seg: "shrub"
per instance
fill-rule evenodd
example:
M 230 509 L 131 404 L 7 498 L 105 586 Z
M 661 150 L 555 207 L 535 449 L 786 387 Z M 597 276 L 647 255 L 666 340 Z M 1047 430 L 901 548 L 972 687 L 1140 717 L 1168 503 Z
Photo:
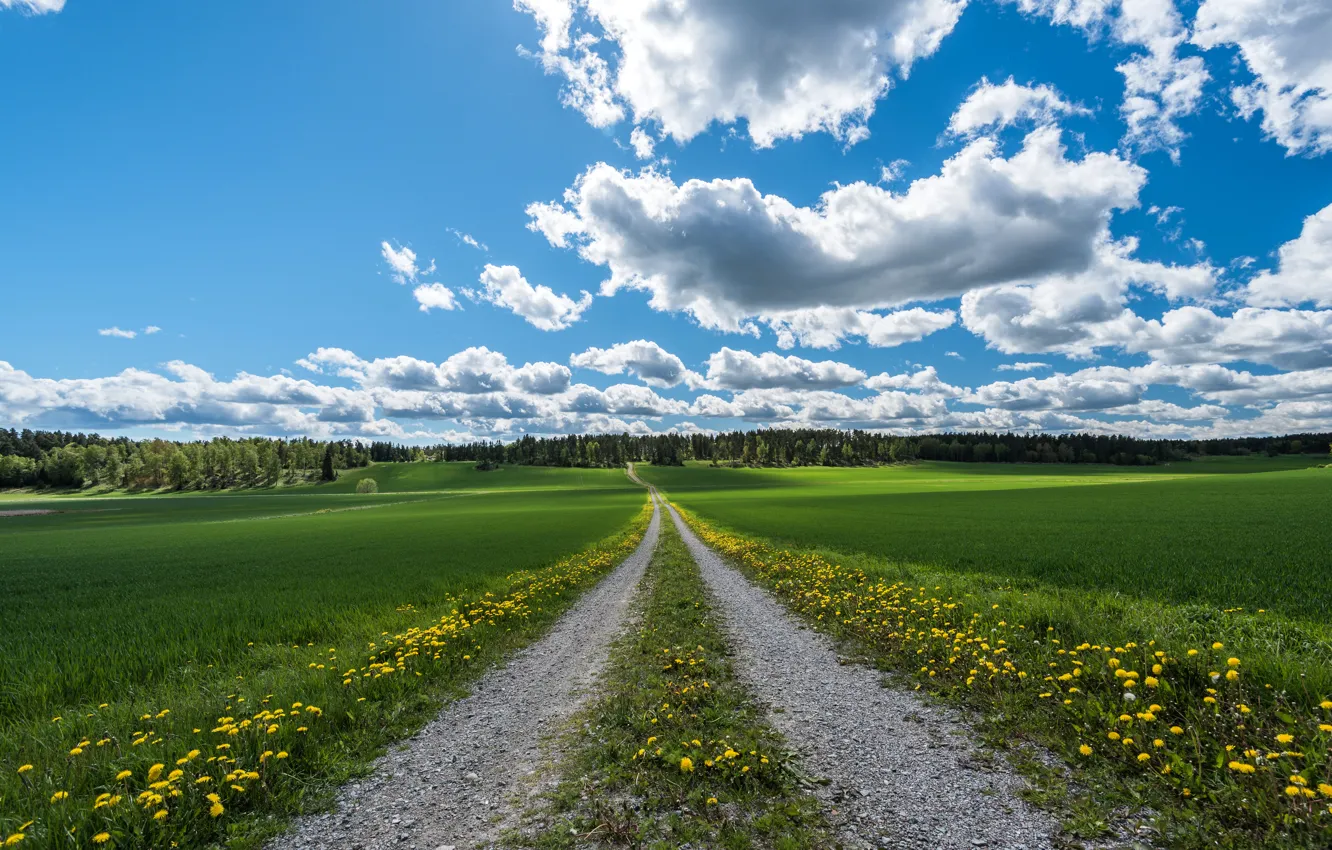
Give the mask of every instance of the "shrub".
M 364 478 L 357 482 L 356 490 L 357 494 L 374 494 L 378 493 L 378 486 L 376 480 L 372 478 Z

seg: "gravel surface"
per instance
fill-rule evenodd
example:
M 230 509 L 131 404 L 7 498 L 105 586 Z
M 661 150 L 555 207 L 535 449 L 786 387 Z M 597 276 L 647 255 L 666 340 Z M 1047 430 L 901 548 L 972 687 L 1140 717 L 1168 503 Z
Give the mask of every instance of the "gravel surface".
M 1003 766 L 977 757 L 968 729 L 954 712 L 926 703 L 914 693 L 884 686 L 881 673 L 857 664 L 841 664 L 830 639 L 799 624 L 778 602 L 728 565 L 696 537 L 672 508 L 671 516 L 697 562 L 723 616 L 723 626 L 732 643 L 737 674 L 770 709 L 769 721 L 802 756 L 805 770 L 830 782 L 816 790 L 847 846 L 857 848 L 1050 848 L 1058 826 L 1050 816 L 1024 803 L 1017 795 L 1023 782 Z
M 608 657 L 609 644 L 624 628 L 627 611 L 655 547 L 661 515 L 654 502 L 654 515 L 638 550 L 579 600 L 540 641 L 516 654 L 506 665 L 484 675 L 469 696 L 449 705 L 418 734 L 379 760 L 371 777 L 342 788 L 335 812 L 302 817 L 287 835 L 269 844 L 270 850 L 378 850 L 382 848 L 429 850 L 490 846 L 505 828 L 514 825 L 526 803 L 538 791 L 539 769 L 549 758 L 547 739 L 585 701 L 587 686 L 594 684 Z

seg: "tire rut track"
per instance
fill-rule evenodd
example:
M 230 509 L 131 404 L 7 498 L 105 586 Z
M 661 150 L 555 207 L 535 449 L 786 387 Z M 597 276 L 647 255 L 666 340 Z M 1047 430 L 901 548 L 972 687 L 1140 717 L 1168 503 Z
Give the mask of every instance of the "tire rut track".
M 831 781 L 817 792 L 849 847 L 910 848 L 1049 850 L 1059 829 L 1054 819 L 1019 799 L 1023 781 L 1002 765 L 990 766 L 977 759 L 968 728 L 953 711 L 928 704 L 913 693 L 883 686 L 881 674 L 864 666 L 841 664 L 830 639 L 799 624 L 780 603 L 732 568 L 695 536 L 669 503 L 666 507 L 697 563 L 723 615 L 723 629 L 732 642 L 736 670 L 760 700 L 770 706 L 769 722 L 796 747 L 809 771 Z

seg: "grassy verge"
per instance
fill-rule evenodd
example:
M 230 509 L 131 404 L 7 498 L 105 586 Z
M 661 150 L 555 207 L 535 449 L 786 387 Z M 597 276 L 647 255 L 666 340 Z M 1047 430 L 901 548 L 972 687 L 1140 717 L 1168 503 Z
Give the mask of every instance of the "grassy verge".
M 824 828 L 816 800 L 799 790 L 794 767 L 785 756 L 781 737 L 765 725 L 748 692 L 735 677 L 698 569 L 670 522 L 664 522 L 658 549 L 645 578 L 641 625 L 614 645 L 600 698 L 586 710 L 572 735 L 563 777 L 535 834 L 510 839 L 515 846 L 546 848 L 628 847 L 808 848 L 834 846 Z
M 253 648 L 252 665 L 233 678 L 203 677 L 190 690 L 176 690 L 170 704 L 104 703 L 42 721 L 6 727 L 7 746 L 17 759 L 0 765 L 0 846 L 30 848 L 213 846 L 254 847 L 283 827 L 288 816 L 327 803 L 336 785 L 365 770 L 384 745 L 415 730 L 492 663 L 539 636 L 587 589 L 638 546 L 651 513 L 647 506 L 627 528 L 584 551 L 540 570 L 514 573 L 499 590 L 420 610 L 407 605 L 385 616 L 397 628 L 365 635 L 354 649 L 311 644 Z
M 1327 847 L 1332 840 L 1332 667 L 1328 663 L 1329 646 L 1316 629 L 1254 615 L 1143 602 L 1108 594 L 1000 584 L 992 579 L 883 563 L 863 558 L 849 567 L 827 553 L 785 549 L 712 527 L 685 514 L 701 537 L 808 621 L 915 681 L 916 687 L 980 711 L 995 742 L 1033 741 L 1065 757 L 1072 771 L 1042 770 L 1045 802 L 1065 808 L 1073 833 L 1091 837 L 1103 830 L 1113 808 L 1154 810 L 1164 844 L 1181 847 Z

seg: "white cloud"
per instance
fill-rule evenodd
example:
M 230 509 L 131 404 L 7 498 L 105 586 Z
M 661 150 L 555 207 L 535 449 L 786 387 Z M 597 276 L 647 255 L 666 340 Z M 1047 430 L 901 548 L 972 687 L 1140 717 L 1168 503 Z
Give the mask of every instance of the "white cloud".
M 139 333 L 133 330 L 124 330 L 116 326 L 111 327 L 98 330 L 99 335 L 107 337 L 113 337 L 127 339 L 134 339 Z
M 1216 405 L 1201 405 L 1187 407 L 1157 399 L 1149 399 L 1111 409 L 1105 412 L 1116 415 L 1144 417 L 1154 421 L 1171 423 L 1180 422 L 1193 422 L 1220 419 L 1226 417 L 1230 412 L 1227 408 Z
M 381 245 L 381 253 L 390 270 L 392 276 L 400 284 L 415 283 L 420 276 L 427 276 L 433 273 L 436 268 L 433 259 L 428 268 L 423 269 L 418 266 L 416 253 L 408 247 L 395 247 L 385 240 Z
M 1114 375 L 1103 377 L 1091 370 L 1073 375 L 1056 375 L 1045 378 L 1026 378 L 1011 382 L 997 382 L 977 388 L 965 401 L 990 407 L 1014 410 L 1042 410 L 1095 411 L 1135 404 L 1140 401 L 1146 385 L 1140 381 L 1125 380 L 1124 376 Z
M 452 233 L 459 241 L 468 246 L 484 252 L 489 252 L 488 246 L 481 242 L 471 235 L 454 228 L 447 228 L 448 232 Z
M 202 369 L 175 360 L 164 367 L 171 377 L 132 368 L 102 379 L 40 379 L 0 361 L 0 408 L 11 420 L 35 426 L 121 429 L 142 426 L 222 427 L 234 432 L 323 435 L 391 430 L 397 426 L 373 420 L 374 402 L 368 394 L 356 390 L 320 386 L 282 376 L 264 377 L 241 373 L 231 381 L 218 381 Z
M 1179 124 L 1180 119 L 1196 112 L 1209 76 L 1201 57 L 1180 55 L 1179 50 L 1188 40 L 1189 35 L 1173 0 L 1009 0 L 1026 14 L 1048 18 L 1053 23 L 1082 29 L 1093 40 L 1106 30 L 1120 44 L 1144 49 L 1116 67 L 1125 79 L 1124 100 L 1120 112 L 1127 126 L 1124 141 L 1127 145 L 1144 150 L 1165 150 L 1178 161 L 1180 146 L 1188 137 Z
M 1323 154 L 1332 151 L 1332 49 L 1332 7 L 1324 0 L 1204 0 L 1196 15 L 1193 42 L 1204 49 L 1233 44 L 1256 79 L 1250 84 L 1233 86 L 1230 95 L 1243 116 L 1248 117 L 1261 110 L 1263 131 L 1291 153 Z
M 1176 300 L 1205 298 L 1216 288 L 1217 270 L 1205 262 L 1190 266 L 1175 266 L 1132 259 L 1137 241 L 1128 239 L 1098 244 L 1093 262 L 1086 271 L 1072 276 L 1057 274 L 1029 283 L 996 286 L 967 293 L 962 297 L 961 314 L 964 327 L 987 340 L 989 346 L 1007 354 L 1058 353 L 1081 358 L 1091 357 L 1099 347 L 1128 347 L 1148 331 L 1148 324 L 1127 306 L 1131 288 L 1140 287 Z
M 631 374 L 650 386 L 665 388 L 674 387 L 683 382 L 696 383 L 702 379 L 687 368 L 681 359 L 654 342 L 642 339 L 629 342 L 617 344 L 608 349 L 592 348 L 570 357 L 570 365 L 576 368 L 584 368 L 612 375 Z
M 660 417 L 673 414 L 684 414 L 688 409 L 687 403 L 663 398 L 651 389 L 640 385 L 616 384 L 602 391 L 586 385 L 574 385 L 566 395 L 564 403 L 566 411 L 580 413 L 600 413 L 622 416 Z
M 1190 389 L 1204 399 L 1225 405 L 1239 405 L 1260 406 L 1282 401 L 1315 399 L 1332 400 L 1332 367 L 1263 375 L 1256 375 L 1248 371 L 1237 371 L 1216 365 L 1196 366 L 1174 366 L 1152 365 L 1136 370 L 1147 380 L 1164 384 L 1173 384 Z
M 904 176 L 906 167 L 910 165 L 910 161 L 903 159 L 896 159 L 886 165 L 881 166 L 880 183 L 893 183 L 900 179 Z
M 322 374 L 329 372 L 354 381 L 364 388 L 468 394 L 507 392 L 525 392 L 543 394 L 563 392 L 568 386 L 571 374 L 564 364 L 548 362 L 528 363 L 519 369 L 511 366 L 503 354 L 484 347 L 472 347 L 457 353 L 439 364 L 403 355 L 366 361 L 347 349 L 321 348 L 296 363 L 304 368 Z
M 576 246 L 584 260 L 610 269 L 601 291 L 607 296 L 626 288 L 648 290 L 655 310 L 690 312 L 704 327 L 753 332 L 752 318 L 794 326 L 786 317 L 795 312 L 828 307 L 869 310 L 955 296 L 988 285 L 1086 272 L 1104 254 L 1113 211 L 1135 206 L 1147 172 L 1115 154 L 1089 153 L 1079 160 L 1068 159 L 1057 129 L 1045 126 L 1027 135 L 1021 151 L 1006 159 L 993 138 L 976 139 L 946 162 L 939 175 L 915 181 L 901 194 L 860 182 L 826 192 L 816 207 L 798 207 L 779 196 L 761 194 L 749 179 L 690 181 L 678 186 L 667 176 L 650 169 L 633 175 L 600 163 L 588 169 L 565 194 L 564 204 L 531 204 L 529 226 L 558 247 Z M 1135 243 L 1117 243 L 1120 254 L 1130 253 Z
M 565 392 L 570 386 L 572 374 L 569 368 L 561 364 L 548 362 L 525 363 L 510 375 L 508 382 L 515 390 L 538 395 L 552 395 Z
M 631 131 L 630 144 L 634 151 L 637 158 L 644 160 L 653 160 L 654 154 L 655 142 L 649 134 L 640 127 L 636 127 Z
M 162 330 L 159 326 L 149 325 L 144 329 L 143 333 L 146 335 L 150 335 L 158 333 Z
M 1282 369 L 1308 369 L 1332 365 L 1332 311 L 1312 311 L 1241 308 L 1229 316 L 1222 316 L 1206 308 L 1187 306 L 1164 313 L 1161 320 L 1146 321 L 1144 330 L 1125 347 L 1129 352 L 1147 352 L 1154 360 L 1166 364 L 1201 364 L 1246 361 L 1272 365 Z
M 39 14 L 60 12 L 65 4 L 65 0 L 0 0 L 0 8 L 10 9 L 15 8 L 30 14 Z
M 934 368 L 870 377 L 842 363 L 814 363 L 771 353 L 718 352 L 708 378 L 731 398 L 705 393 L 690 401 L 666 398 L 639 384 L 617 384 L 603 390 L 571 382 L 571 370 L 557 363 L 529 363 L 515 369 L 502 354 L 482 348 L 467 349 L 438 364 L 405 356 L 365 360 L 346 350 L 326 348 L 313 353 L 303 364 L 353 380 L 355 387 L 328 386 L 279 374 L 269 377 L 244 373 L 222 381 L 196 366 L 173 360 L 160 373 L 131 369 L 103 379 L 39 379 L 0 361 L 0 413 L 21 426 L 111 430 L 155 428 L 200 434 L 258 434 L 430 439 L 603 432 L 657 433 L 672 428 L 662 417 L 690 417 L 692 430 L 702 421 L 740 419 L 774 427 L 825 426 L 885 429 L 906 433 L 959 429 L 1110 433 L 1157 437 L 1203 437 L 1332 429 L 1332 366 L 1262 376 L 1211 364 L 1096 367 L 1073 373 L 992 383 L 973 390 L 944 383 Z M 1155 386 L 1186 389 L 1202 402 L 1191 404 L 1148 397 Z M 412 421 L 451 421 L 447 428 L 423 430 Z M 849 395 L 856 377 L 869 397 Z M 980 409 L 950 409 L 950 402 Z M 1252 408 L 1235 417 L 1237 404 Z
M 1332 204 L 1305 219 L 1299 237 L 1282 245 L 1278 252 L 1279 263 L 1277 271 L 1262 271 L 1252 279 L 1245 289 L 1245 299 L 1250 305 L 1262 307 L 1293 306 L 1310 303 L 1321 308 L 1332 307 Z
M 544 33 L 538 55 L 547 72 L 566 77 L 565 104 L 581 111 L 595 127 L 609 127 L 631 113 L 635 122 L 656 121 L 663 133 L 684 144 L 716 122 L 732 124 L 744 119 L 749 137 L 761 148 L 782 139 L 822 130 L 850 143 L 864 138 L 866 122 L 895 75 L 905 76 L 915 61 L 933 54 L 965 8 L 966 0 L 860 0 L 838 3 L 773 3 L 762 0 L 640 0 L 515 0 L 515 8 L 530 13 Z
M 563 294 L 557 294 L 549 286 L 529 284 L 516 266 L 496 266 L 487 264 L 480 277 L 481 290 L 463 290 L 473 300 L 490 303 L 508 309 L 539 329 L 545 331 L 564 330 L 581 319 L 584 311 L 591 305 L 592 295 L 584 291 L 580 300 L 576 301 Z
M 863 338 L 872 347 L 892 347 L 921 340 L 926 336 L 955 324 L 957 316 L 951 309 L 934 312 L 919 307 L 883 314 L 848 308 L 818 307 L 809 309 L 763 315 L 762 320 L 776 334 L 778 347 L 786 349 L 799 345 L 814 348 L 837 349 L 845 339 Z
M 1172 217 L 1183 211 L 1179 206 L 1167 206 L 1164 208 L 1154 205 L 1147 209 L 1147 213 L 1155 218 L 1158 224 L 1162 225 L 1166 225 Z
M 795 389 L 832 389 L 858 385 L 866 379 L 866 373 L 849 365 L 833 361 L 815 362 L 792 356 L 782 356 L 773 352 L 756 354 L 724 347 L 709 357 L 705 386 L 710 389 L 739 390 L 784 388 Z
M 1050 364 L 1042 362 L 1016 362 L 1011 364 L 1000 364 L 996 366 L 996 371 L 1008 371 L 1031 372 L 1051 368 Z
M 459 305 L 453 292 L 438 282 L 417 286 L 413 291 L 413 295 L 422 312 L 428 312 L 433 309 L 437 309 L 450 311 L 456 309 Z
M 949 131 L 952 135 L 973 137 L 982 133 L 1000 129 L 1024 121 L 1045 124 L 1053 123 L 1059 116 L 1073 114 L 1091 114 L 1090 110 L 1067 101 L 1053 88 L 1047 85 L 1031 86 L 1017 84 L 1011 76 L 1002 84 L 993 84 L 983 76 L 980 82 L 953 114 L 949 123 Z
M 865 381 L 865 387 L 874 390 L 906 390 L 915 391 L 930 395 L 953 398 L 960 397 L 970 391 L 959 387 L 945 383 L 939 377 L 935 367 L 929 366 L 914 373 L 893 375 L 888 373 L 882 373 Z

